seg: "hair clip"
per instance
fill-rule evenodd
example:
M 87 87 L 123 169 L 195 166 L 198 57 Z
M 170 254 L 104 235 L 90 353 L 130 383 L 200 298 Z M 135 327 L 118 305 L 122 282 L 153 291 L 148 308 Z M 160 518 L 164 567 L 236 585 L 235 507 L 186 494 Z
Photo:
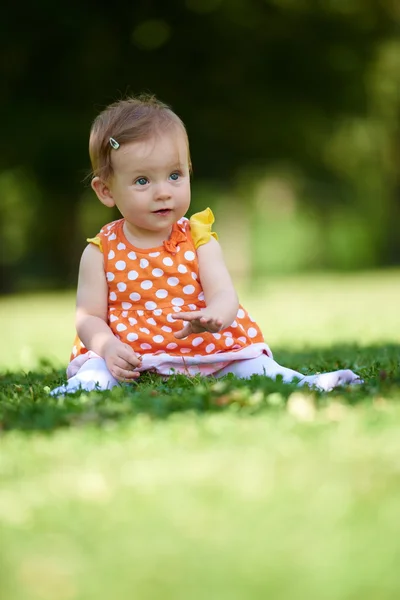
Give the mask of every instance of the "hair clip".
M 119 149 L 120 145 L 113 137 L 110 137 L 109 140 L 109 142 L 112 148 L 115 150 Z

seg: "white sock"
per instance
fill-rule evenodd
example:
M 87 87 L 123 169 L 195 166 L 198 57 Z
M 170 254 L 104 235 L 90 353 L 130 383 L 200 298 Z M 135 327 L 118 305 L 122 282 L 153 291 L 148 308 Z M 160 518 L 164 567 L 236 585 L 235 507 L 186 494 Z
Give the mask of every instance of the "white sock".
M 314 386 L 320 390 L 325 391 L 330 391 L 336 387 L 347 385 L 362 384 L 363 382 L 357 374 L 347 368 L 346 370 L 341 370 L 304 377 L 300 383 L 302 385 Z
M 69 379 L 66 384 L 55 389 L 50 392 L 50 395 L 55 396 L 63 395 L 67 393 L 72 393 L 81 390 L 89 391 L 96 390 L 106 390 L 118 385 L 118 381 L 112 376 L 105 363 L 104 359 L 100 358 L 91 358 L 84 363 L 75 376 Z

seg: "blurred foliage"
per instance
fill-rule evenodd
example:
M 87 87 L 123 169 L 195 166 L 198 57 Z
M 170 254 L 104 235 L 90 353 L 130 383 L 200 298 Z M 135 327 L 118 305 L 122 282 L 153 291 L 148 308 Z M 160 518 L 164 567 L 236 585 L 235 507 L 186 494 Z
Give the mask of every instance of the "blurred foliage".
M 3 130 L 0 140 L 1 248 L 0 270 L 1 292 L 30 287 L 65 286 L 75 282 L 77 265 L 86 235 L 94 235 L 99 225 L 115 216 L 103 213 L 98 203 L 88 197 L 85 180 L 89 167 L 87 147 L 90 122 L 105 105 L 126 94 L 149 90 L 171 105 L 183 119 L 189 131 L 194 169 L 193 211 L 204 207 L 205 200 L 229 221 L 234 212 L 226 208 L 234 205 L 244 218 L 240 233 L 248 239 L 244 269 L 253 273 L 317 268 L 358 268 L 399 263 L 400 186 L 398 168 L 400 153 L 400 9 L 397 0 L 186 0 L 120 2 L 113 12 L 105 2 L 70 3 L 64 11 L 48 0 L 42 0 L 21 10 L 15 3 L 4 7 L 0 26 L 3 60 L 1 65 Z

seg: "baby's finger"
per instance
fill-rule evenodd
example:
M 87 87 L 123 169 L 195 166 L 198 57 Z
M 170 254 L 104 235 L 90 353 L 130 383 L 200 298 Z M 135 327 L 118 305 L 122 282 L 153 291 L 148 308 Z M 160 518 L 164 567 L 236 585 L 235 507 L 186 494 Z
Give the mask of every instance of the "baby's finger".
M 182 339 L 186 337 L 192 333 L 192 327 L 191 323 L 187 323 L 183 328 L 183 329 L 174 333 L 174 337 L 177 339 Z
M 130 366 L 135 367 L 140 365 L 142 358 L 138 356 L 135 354 L 130 346 L 126 344 L 125 344 L 121 347 L 121 351 L 119 353 L 119 357 L 128 363 Z
M 133 365 L 128 361 L 119 357 L 115 360 L 115 366 L 127 371 L 131 372 L 137 369 L 138 365 Z
M 212 317 L 203 316 L 199 318 L 199 322 L 202 324 L 207 324 L 211 322 L 212 321 Z
M 222 326 L 222 321 L 221 319 L 217 319 L 210 317 L 204 317 L 200 319 L 200 324 L 204 326 L 207 330 L 212 332 L 216 332 L 220 330 Z
M 111 374 L 118 380 L 121 381 L 132 380 L 138 378 L 141 374 L 137 371 L 133 371 L 125 369 L 122 368 L 118 366 L 113 366 L 115 367 L 111 370 Z
M 203 315 L 203 313 L 199 311 L 193 311 L 191 312 L 190 312 L 171 313 L 171 317 L 175 320 L 181 320 L 188 321 L 188 322 L 200 319 Z

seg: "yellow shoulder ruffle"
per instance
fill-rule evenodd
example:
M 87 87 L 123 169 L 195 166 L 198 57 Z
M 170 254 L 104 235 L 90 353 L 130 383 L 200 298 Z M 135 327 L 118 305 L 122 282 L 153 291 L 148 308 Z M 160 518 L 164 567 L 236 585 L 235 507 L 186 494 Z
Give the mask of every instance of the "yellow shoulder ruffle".
M 95 245 L 99 247 L 100 251 L 103 252 L 102 242 L 100 237 L 97 236 L 93 238 L 87 238 L 87 240 L 86 241 Z
M 211 236 L 217 240 L 218 236 L 216 233 L 211 231 L 212 225 L 215 221 L 213 213 L 210 208 L 204 210 L 191 216 L 189 220 L 190 222 L 191 235 L 196 249 L 200 246 L 208 242 L 209 242 Z

